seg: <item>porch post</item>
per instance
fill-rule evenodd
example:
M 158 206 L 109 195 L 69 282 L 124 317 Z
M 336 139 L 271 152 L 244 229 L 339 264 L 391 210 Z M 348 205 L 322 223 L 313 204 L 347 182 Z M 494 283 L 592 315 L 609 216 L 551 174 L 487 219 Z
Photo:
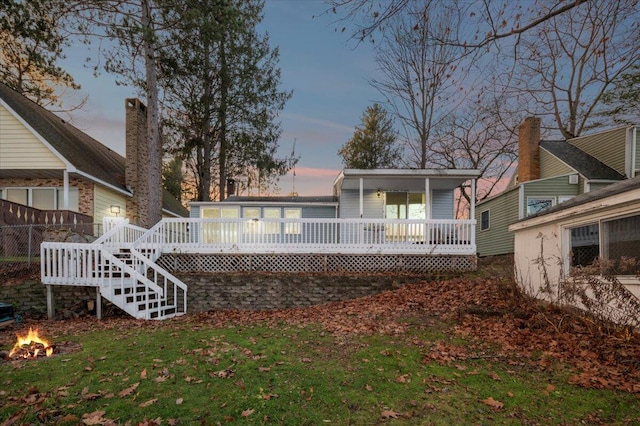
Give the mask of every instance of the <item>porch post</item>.
M 363 216 L 363 179 L 362 176 L 359 180 L 359 210 L 360 218 L 364 217 Z
M 100 286 L 96 287 L 96 315 L 97 319 L 102 319 L 102 299 L 100 290 Z
M 51 284 L 47 284 L 46 287 L 47 310 L 48 319 L 53 320 L 55 315 L 55 311 L 53 293 L 53 287 Z
M 69 177 L 67 169 L 66 168 L 63 172 L 63 204 L 62 208 L 65 210 L 69 210 Z M 60 206 L 57 207 L 60 208 Z
M 475 202 L 476 196 L 475 198 L 476 188 L 476 180 L 475 178 L 471 180 L 471 184 L 470 203 L 470 208 L 469 219 L 471 220 L 475 219 Z
M 425 219 L 429 220 L 432 218 L 431 207 L 430 185 L 430 183 L 429 178 L 425 178 Z

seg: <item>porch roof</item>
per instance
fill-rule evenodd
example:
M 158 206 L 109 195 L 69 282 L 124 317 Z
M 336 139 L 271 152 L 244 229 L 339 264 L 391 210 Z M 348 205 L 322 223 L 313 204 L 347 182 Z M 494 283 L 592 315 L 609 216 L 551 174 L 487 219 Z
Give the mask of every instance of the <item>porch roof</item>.
M 469 169 L 344 169 L 336 179 L 334 183 L 334 188 L 339 191 L 341 189 L 359 189 L 361 177 L 364 189 L 402 190 L 408 191 L 425 190 L 425 179 L 430 179 L 430 189 L 453 189 L 468 180 L 480 177 L 480 171 Z

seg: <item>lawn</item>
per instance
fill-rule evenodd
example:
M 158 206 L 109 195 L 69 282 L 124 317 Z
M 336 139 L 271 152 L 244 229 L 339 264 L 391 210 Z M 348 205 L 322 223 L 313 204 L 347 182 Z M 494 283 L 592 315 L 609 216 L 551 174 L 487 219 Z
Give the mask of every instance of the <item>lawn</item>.
M 67 321 L 29 321 L 13 332 L 38 325 L 41 335 L 69 351 L 36 360 L 11 360 L 0 363 L 0 423 L 5 424 L 224 424 L 349 425 L 392 424 L 438 425 L 463 424 L 638 424 L 640 420 L 640 379 L 636 367 L 640 361 L 637 337 L 603 333 L 581 318 L 519 298 L 504 279 L 483 278 L 420 282 L 372 297 L 304 309 L 267 312 L 231 311 L 191 315 L 163 322 L 147 322 L 114 317 L 100 321 L 90 318 Z M 0 349 L 9 350 L 16 337 L 8 330 L 3 330 Z

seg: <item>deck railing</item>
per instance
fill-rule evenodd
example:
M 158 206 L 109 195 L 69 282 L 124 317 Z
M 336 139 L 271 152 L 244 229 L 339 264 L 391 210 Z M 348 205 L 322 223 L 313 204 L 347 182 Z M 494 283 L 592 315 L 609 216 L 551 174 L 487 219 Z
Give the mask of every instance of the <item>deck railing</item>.
M 401 253 L 448 254 L 475 254 L 475 220 L 399 220 L 377 219 L 266 219 L 164 219 L 154 229 L 153 247 L 160 244 L 163 252 L 184 253 L 215 253 L 219 252 L 238 253 L 365 253 L 396 254 Z

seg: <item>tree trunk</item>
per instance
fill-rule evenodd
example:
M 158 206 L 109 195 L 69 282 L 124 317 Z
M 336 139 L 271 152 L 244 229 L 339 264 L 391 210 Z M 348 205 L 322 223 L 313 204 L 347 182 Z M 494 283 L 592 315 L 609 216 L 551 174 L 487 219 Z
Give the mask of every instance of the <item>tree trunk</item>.
M 150 0 L 141 0 L 142 20 L 146 79 L 147 103 L 147 146 L 143 147 L 142 163 L 148 164 L 146 187 L 146 194 L 140 194 L 140 226 L 147 228 L 151 228 L 162 219 L 162 196 L 161 153 L 159 123 L 157 69 L 154 44 L 154 34 L 151 19 L 151 7 Z

